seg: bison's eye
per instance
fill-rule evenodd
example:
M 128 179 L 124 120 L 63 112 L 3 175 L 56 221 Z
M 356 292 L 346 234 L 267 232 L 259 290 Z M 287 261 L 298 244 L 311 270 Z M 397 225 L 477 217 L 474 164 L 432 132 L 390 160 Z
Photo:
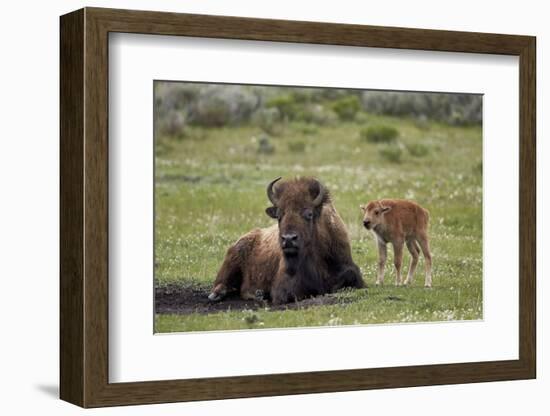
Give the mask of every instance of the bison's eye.
M 379 210 L 375 210 L 375 215 L 379 215 L 380 211 Z
M 311 221 L 313 218 L 313 211 L 309 209 L 306 209 L 303 214 L 303 216 L 306 220 Z

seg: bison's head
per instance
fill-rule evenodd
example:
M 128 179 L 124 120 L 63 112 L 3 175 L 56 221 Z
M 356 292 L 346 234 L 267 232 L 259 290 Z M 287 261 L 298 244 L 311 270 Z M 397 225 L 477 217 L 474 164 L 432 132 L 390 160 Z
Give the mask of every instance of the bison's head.
M 365 205 L 361 205 L 360 207 L 363 212 L 363 224 L 365 228 L 369 230 L 373 229 L 384 222 L 384 214 L 390 211 L 392 207 L 385 206 L 379 201 L 372 201 Z
M 271 217 L 278 220 L 279 226 L 279 242 L 290 270 L 297 265 L 315 242 L 317 225 L 322 211 L 323 204 L 329 200 L 328 192 L 320 182 L 311 178 L 303 178 L 282 182 L 275 185 L 281 178 L 277 178 L 267 185 L 267 195 L 273 206 L 267 208 L 266 213 Z

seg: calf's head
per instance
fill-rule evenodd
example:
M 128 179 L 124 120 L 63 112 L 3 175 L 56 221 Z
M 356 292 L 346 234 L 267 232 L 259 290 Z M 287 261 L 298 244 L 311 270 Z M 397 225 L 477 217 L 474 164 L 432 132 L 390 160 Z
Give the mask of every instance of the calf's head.
M 301 178 L 276 184 L 282 178 L 277 178 L 267 185 L 267 196 L 273 205 L 266 209 L 267 215 L 278 220 L 279 228 L 279 243 L 288 265 L 296 265 L 311 248 L 315 243 L 318 221 L 322 211 L 322 206 L 329 198 L 328 192 L 320 182 L 311 178 Z
M 363 212 L 363 224 L 365 228 L 369 230 L 373 229 L 379 225 L 384 223 L 384 215 L 391 210 L 391 207 L 386 206 L 382 205 L 380 201 L 372 201 L 365 205 L 361 205 L 360 207 Z

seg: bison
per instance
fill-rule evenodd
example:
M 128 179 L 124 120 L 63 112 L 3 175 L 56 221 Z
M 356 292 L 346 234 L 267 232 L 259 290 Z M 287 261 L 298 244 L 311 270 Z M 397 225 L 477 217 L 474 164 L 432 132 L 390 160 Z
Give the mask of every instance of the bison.
M 328 191 L 318 180 L 311 178 L 299 178 L 278 183 L 280 177 L 267 184 L 267 196 L 272 205 L 266 209 L 266 214 L 279 222 L 267 228 L 253 230 L 240 237 L 228 250 L 209 296 L 210 301 L 218 301 L 231 292 L 239 292 L 242 299 L 255 299 L 267 297 L 276 305 L 333 292 L 344 287 L 362 288 L 364 284 L 359 268 L 352 260 L 349 239 L 345 225 L 333 205 Z
M 408 200 L 384 199 L 370 202 L 366 205 L 359 206 L 364 213 L 363 224 L 367 230 L 371 230 L 377 241 L 379 255 L 377 285 L 383 283 L 387 251 L 387 243 L 391 243 L 394 250 L 394 263 L 396 270 L 396 285 L 402 285 L 401 271 L 403 250 L 405 242 L 412 258 L 405 284 L 411 284 L 418 261 L 421 249 L 425 259 L 425 287 L 432 287 L 432 258 L 429 247 L 428 232 L 429 212 L 416 203 Z

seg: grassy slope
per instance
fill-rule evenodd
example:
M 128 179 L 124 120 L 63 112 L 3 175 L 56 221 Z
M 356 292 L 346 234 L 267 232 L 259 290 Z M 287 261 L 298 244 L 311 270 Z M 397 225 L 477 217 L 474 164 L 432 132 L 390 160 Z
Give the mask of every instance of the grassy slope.
M 276 151 L 271 155 L 258 155 L 256 138 L 262 133 L 256 127 L 193 129 L 181 140 L 160 139 L 157 147 L 156 170 L 156 285 L 194 281 L 206 284 L 212 283 L 228 246 L 249 229 L 269 225 L 273 221 L 263 213 L 266 206 L 265 184 L 276 176 L 312 175 L 323 181 L 331 191 L 335 205 L 349 229 L 355 263 L 359 265 L 369 286 L 368 295 L 365 291 L 345 292 L 339 296 L 351 298 L 348 304 L 317 307 L 302 311 L 260 311 L 250 320 L 251 311 L 239 311 L 207 315 L 157 315 L 156 330 L 162 332 L 177 331 L 380 323 L 482 318 L 482 221 L 481 129 L 477 127 L 451 127 L 433 123 L 421 130 L 410 120 L 385 117 L 368 116 L 368 123 L 384 122 L 400 129 L 400 144 L 422 143 L 431 149 L 427 156 L 417 159 L 404 150 L 402 163 L 386 162 L 379 154 L 380 146 L 359 140 L 360 124 L 346 123 L 330 127 L 305 128 L 304 124 L 290 124 L 279 137 L 271 139 Z M 393 288 L 392 249 L 389 253 L 385 287 L 374 287 L 377 252 L 373 239 L 361 226 L 360 204 L 376 198 L 407 198 L 416 200 L 431 211 L 431 243 L 434 260 L 434 289 L 423 290 L 423 258 L 419 264 L 413 288 Z M 291 152 L 288 143 L 305 142 L 305 152 Z M 406 251 L 404 272 L 408 269 L 409 255 Z

